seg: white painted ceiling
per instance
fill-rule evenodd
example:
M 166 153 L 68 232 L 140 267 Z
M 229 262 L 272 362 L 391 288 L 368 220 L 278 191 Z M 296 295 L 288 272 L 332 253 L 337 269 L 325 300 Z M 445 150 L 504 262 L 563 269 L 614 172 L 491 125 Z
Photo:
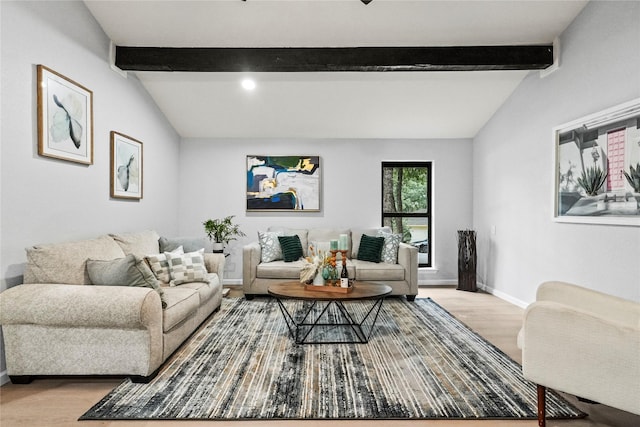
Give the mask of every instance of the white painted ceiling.
M 142 83 L 181 137 L 223 138 L 229 137 L 308 138 L 471 138 L 478 132 L 529 72 L 525 71 L 475 71 L 471 72 L 431 72 L 235 73 L 129 72 L 129 79 L 134 74 Z M 185 47 L 292 47 L 512 45 L 552 43 L 583 8 L 588 1 L 436 1 L 374 0 L 367 6 L 359 0 L 228 0 L 206 1 L 171 0 L 153 1 L 85 0 L 86 5 L 114 44 L 124 46 Z M 249 76 L 256 80 L 258 86 L 251 93 L 241 88 L 240 81 Z

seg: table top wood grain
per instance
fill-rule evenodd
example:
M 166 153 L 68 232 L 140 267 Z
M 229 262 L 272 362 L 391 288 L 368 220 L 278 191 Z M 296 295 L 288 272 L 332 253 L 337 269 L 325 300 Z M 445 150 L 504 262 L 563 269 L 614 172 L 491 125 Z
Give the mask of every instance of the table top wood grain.
M 269 286 L 268 293 L 273 296 L 279 298 L 286 298 L 308 300 L 331 301 L 339 300 L 342 301 L 372 299 L 380 298 L 390 294 L 392 290 L 390 286 L 371 282 L 355 281 L 353 291 L 349 293 L 327 292 L 308 290 L 305 289 L 305 285 L 297 281 L 291 281 Z

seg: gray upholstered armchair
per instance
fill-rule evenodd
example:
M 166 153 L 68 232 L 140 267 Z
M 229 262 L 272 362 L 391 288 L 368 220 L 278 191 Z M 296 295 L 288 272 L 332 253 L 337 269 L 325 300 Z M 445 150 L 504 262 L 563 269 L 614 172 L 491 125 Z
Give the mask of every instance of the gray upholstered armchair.
M 640 415 L 640 304 L 563 282 L 545 282 L 538 288 L 536 301 L 527 308 L 524 315 L 523 327 L 518 337 L 518 346 L 522 349 L 523 369 L 524 377 L 538 384 L 538 419 L 540 427 L 545 425 L 545 393 L 547 387 Z

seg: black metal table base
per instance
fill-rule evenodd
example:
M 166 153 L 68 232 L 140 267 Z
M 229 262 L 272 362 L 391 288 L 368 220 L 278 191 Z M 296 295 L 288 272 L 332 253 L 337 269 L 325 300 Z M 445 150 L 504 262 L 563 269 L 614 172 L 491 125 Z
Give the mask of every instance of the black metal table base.
M 354 315 L 350 313 L 342 302 L 338 300 L 321 301 L 317 300 L 313 302 L 303 314 L 302 320 L 298 321 L 295 318 L 295 313 L 291 314 L 281 299 L 276 297 L 276 300 L 285 319 L 290 335 L 296 344 L 367 344 L 375 328 L 375 325 L 384 301 L 384 296 L 378 299 L 367 301 L 373 303 L 361 320 L 357 320 Z M 352 332 L 354 337 L 354 340 L 311 340 L 312 332 L 316 331 L 320 328 L 346 328 Z M 332 305 L 336 306 L 344 322 L 333 322 L 321 323 L 322 317 L 328 317 L 328 310 Z M 314 319 L 313 312 L 315 307 L 325 302 L 320 313 Z

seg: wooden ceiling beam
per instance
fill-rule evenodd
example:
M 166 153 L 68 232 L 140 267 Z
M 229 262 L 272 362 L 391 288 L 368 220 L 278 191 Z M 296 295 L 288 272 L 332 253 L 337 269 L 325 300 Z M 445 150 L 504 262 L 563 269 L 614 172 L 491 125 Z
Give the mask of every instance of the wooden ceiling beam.
M 450 47 L 338 47 L 306 48 L 297 47 L 285 48 L 184 48 L 116 46 L 115 65 L 124 71 L 203 72 L 334 72 L 447 71 L 516 70 L 532 70 L 548 68 L 553 62 L 553 45 L 525 45 L 521 46 L 472 46 Z

